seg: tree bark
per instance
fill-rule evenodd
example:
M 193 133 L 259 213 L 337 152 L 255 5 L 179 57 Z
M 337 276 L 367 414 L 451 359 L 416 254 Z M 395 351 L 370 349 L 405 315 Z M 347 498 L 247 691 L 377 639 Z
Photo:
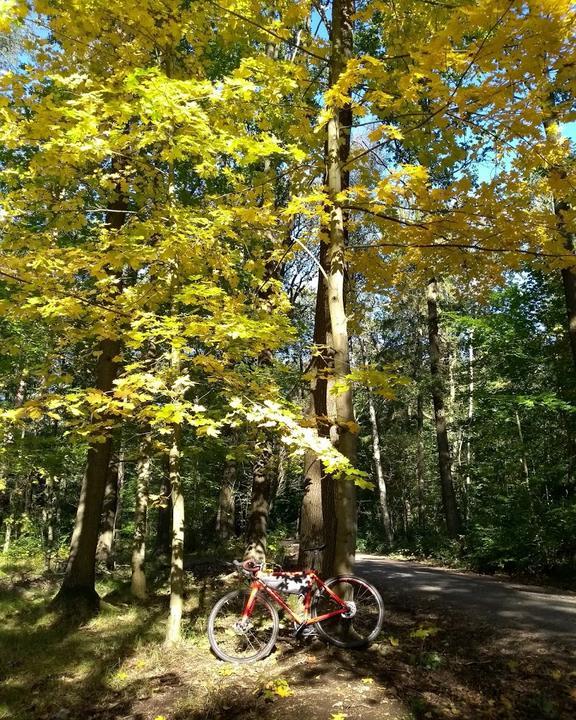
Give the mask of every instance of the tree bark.
M 144 601 L 147 595 L 145 567 L 147 523 L 148 499 L 151 464 L 150 449 L 150 437 L 146 436 L 140 447 L 140 452 L 136 470 L 136 489 L 134 523 L 134 539 L 131 562 L 132 573 L 131 578 L 131 594 L 139 600 Z
M 122 452 L 110 462 L 103 503 L 103 508 L 101 518 L 100 533 L 96 553 L 96 558 L 99 563 L 104 563 L 109 570 L 114 569 L 114 544 L 116 529 L 116 525 L 118 514 L 119 498 L 123 477 L 123 463 Z
M 447 426 L 444 397 L 444 390 L 441 373 L 442 353 L 439 336 L 438 307 L 438 288 L 436 279 L 430 279 L 427 288 L 427 299 L 429 342 L 432 397 L 433 401 L 435 421 L 442 500 L 447 529 L 449 537 L 456 538 L 461 531 L 461 521 L 452 479 L 451 464 L 451 457 Z
M 393 544 L 393 536 L 392 527 L 388 504 L 388 491 L 382 465 L 380 442 L 380 437 L 373 391 L 371 387 L 367 387 L 367 391 L 372 440 L 373 461 L 378 487 L 383 530 L 387 546 L 390 548 Z M 359 337 L 360 350 L 362 363 L 366 366 L 366 357 L 363 339 Z
M 93 443 L 88 450 L 87 465 L 82 485 L 74 529 L 72 536 L 69 557 L 62 586 L 55 600 L 60 601 L 78 598 L 85 600 L 89 607 L 98 608 L 99 598 L 95 589 L 95 575 L 96 553 L 102 508 L 112 448 L 112 435 L 109 430 L 103 442 Z M 118 372 L 118 364 L 114 360 L 121 350 L 120 340 L 103 339 L 99 344 L 99 354 L 96 367 L 96 387 L 103 392 L 110 392 Z
M 315 563 L 325 576 L 332 575 L 334 551 L 335 520 L 333 487 L 331 479 L 325 474 L 321 461 L 313 451 L 307 451 L 304 460 L 304 491 L 301 505 L 299 534 L 300 546 L 298 563 L 300 567 L 312 567 Z M 328 400 L 327 394 L 328 378 L 332 362 L 328 344 L 328 332 L 329 318 L 327 304 L 325 273 L 327 265 L 327 244 L 321 241 L 319 263 L 321 270 L 318 274 L 314 325 L 312 366 L 314 374 L 311 384 L 309 418 L 315 421 L 318 434 L 324 437 L 329 437 Z M 326 547 L 317 551 L 308 551 L 308 548 L 324 546 Z
M 102 419 L 104 428 L 104 442 L 92 442 L 88 450 L 86 471 L 84 475 L 71 543 L 69 556 L 62 585 L 54 600 L 58 603 L 81 600 L 88 609 L 99 609 L 99 597 L 95 589 L 96 550 L 98 541 L 100 519 L 112 449 L 112 416 L 104 415 Z M 96 347 L 98 353 L 95 370 L 95 388 L 105 393 L 110 393 L 120 368 L 117 358 L 121 352 L 122 344 L 118 338 L 110 337 L 101 340 Z M 118 199 L 110 203 L 112 212 L 106 213 L 106 225 L 113 231 L 119 231 L 125 223 L 127 206 L 125 199 L 118 189 Z
M 157 554 L 168 557 L 171 551 L 171 533 L 172 511 L 172 500 L 170 484 L 170 480 L 169 457 L 166 458 L 161 481 L 160 494 L 161 499 L 157 509 L 156 533 L 155 538 L 155 549 Z
M 181 452 L 181 428 L 178 424 L 173 426 L 172 435 L 172 444 L 169 455 L 170 480 L 172 503 L 172 548 L 170 582 L 170 608 L 165 641 L 167 645 L 175 644 L 180 640 L 184 587 L 184 543 L 185 509 L 180 466 Z
M 223 542 L 227 541 L 234 535 L 235 521 L 235 507 L 234 488 L 237 476 L 237 464 L 235 458 L 231 458 L 226 460 L 219 497 L 218 509 L 216 521 L 216 530 L 219 540 Z
M 251 502 L 246 531 L 246 539 L 247 545 L 244 555 L 244 559 L 252 559 L 258 562 L 266 562 L 267 532 L 272 484 L 273 460 L 273 454 L 270 445 L 271 439 L 264 435 L 264 446 L 260 450 L 260 455 L 256 461 L 253 471 Z
M 373 459 L 378 486 L 383 529 L 387 545 L 390 549 L 393 544 L 393 536 L 392 527 L 388 504 L 388 492 L 383 470 L 381 458 L 380 438 L 373 393 L 371 389 L 368 390 L 369 411 L 371 424 L 372 436 Z
M 467 416 L 466 439 L 466 475 L 464 484 L 465 502 L 465 518 L 468 519 L 469 511 L 469 492 L 471 484 L 472 448 L 472 443 L 471 438 L 474 415 L 474 393 L 475 389 L 474 366 L 475 359 L 474 352 L 474 336 L 472 331 L 469 338 L 468 354 L 468 405 Z
M 349 185 L 349 171 L 347 167 L 350 151 L 350 130 L 353 118 L 351 104 L 347 105 L 334 111 L 327 124 L 326 153 L 326 187 L 330 208 L 329 239 L 327 251 L 327 274 L 326 287 L 333 358 L 333 369 L 327 390 L 329 398 L 334 396 L 331 390 L 334 384 L 345 383 L 345 378 L 349 371 L 349 341 L 345 303 L 346 285 L 345 271 L 346 267 L 345 248 L 347 243 L 348 221 L 339 199 L 340 195 Z M 335 512 L 336 530 L 333 540 L 334 549 L 333 574 L 343 574 L 351 572 L 354 564 L 356 540 L 356 490 L 353 482 L 332 479 Z M 330 38 L 331 45 L 329 86 L 335 85 L 352 55 L 353 46 L 352 21 L 354 10 L 354 0 L 333 0 Z M 330 437 L 336 448 L 351 462 L 355 461 L 356 439 L 352 391 L 349 385 L 347 390 L 337 392 L 335 399 L 335 418 L 331 418 Z

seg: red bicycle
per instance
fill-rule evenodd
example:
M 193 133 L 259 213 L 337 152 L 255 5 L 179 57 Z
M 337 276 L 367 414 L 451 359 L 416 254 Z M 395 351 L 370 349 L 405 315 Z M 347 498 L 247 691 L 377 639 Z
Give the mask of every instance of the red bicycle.
M 213 652 L 224 661 L 243 663 L 253 662 L 264 658 L 273 650 L 279 630 L 279 615 L 274 603 L 282 608 L 294 623 L 294 636 L 307 635 L 313 626 L 321 638 L 341 648 L 364 648 L 377 638 L 383 624 L 384 610 L 382 598 L 376 588 L 365 580 L 352 575 L 332 577 L 324 582 L 314 570 L 291 572 L 281 570 L 265 573 L 262 565 L 249 560 L 242 562 L 234 561 L 234 566 L 242 576 L 250 579 L 250 587 L 232 591 L 220 599 L 212 609 L 208 622 L 208 637 Z M 298 595 L 302 598 L 303 614 L 299 616 L 285 601 L 279 592 Z

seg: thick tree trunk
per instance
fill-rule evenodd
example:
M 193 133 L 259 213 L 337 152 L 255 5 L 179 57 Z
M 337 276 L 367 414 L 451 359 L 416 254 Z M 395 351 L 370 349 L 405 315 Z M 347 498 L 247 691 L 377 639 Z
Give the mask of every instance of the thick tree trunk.
M 108 432 L 103 442 L 93 443 L 88 450 L 87 466 L 83 481 L 71 543 L 70 552 L 63 582 L 55 601 L 61 601 L 66 599 L 83 598 L 91 607 L 98 607 L 99 599 L 95 589 L 95 575 L 96 553 L 102 508 L 112 448 L 112 433 Z M 106 339 L 99 342 L 99 354 L 96 367 L 96 387 L 103 392 L 110 392 L 118 372 L 118 366 L 114 359 L 119 354 L 121 347 L 120 341 Z
M 180 640 L 184 587 L 184 544 L 185 510 L 183 490 L 182 486 L 180 462 L 181 456 L 181 428 L 178 424 L 173 427 L 172 445 L 169 454 L 170 481 L 172 502 L 172 549 L 170 583 L 170 608 L 165 642 L 168 646 Z
M 329 385 L 344 383 L 349 370 L 349 341 L 345 303 L 345 270 L 346 266 L 345 249 L 347 241 L 347 220 L 339 199 L 340 195 L 349 185 L 349 171 L 346 166 L 350 152 L 350 130 L 353 118 L 350 104 L 334 112 L 327 125 L 326 156 L 326 184 L 330 207 L 329 238 L 327 253 L 327 272 L 326 289 L 333 356 L 333 371 Z M 333 481 L 334 502 L 336 526 L 334 541 L 334 559 L 332 571 L 336 574 L 344 574 L 353 571 L 356 541 L 356 486 L 350 481 Z M 332 6 L 330 74 L 329 86 L 335 85 L 352 55 L 353 44 L 352 21 L 354 10 L 354 0 L 334 0 Z M 335 418 L 331 418 L 330 436 L 333 443 L 345 457 L 354 463 L 356 450 L 356 433 L 354 429 L 354 414 L 351 387 L 346 390 L 339 391 L 335 398 Z M 334 395 L 328 386 L 329 398 Z
M 570 345 L 573 363 L 576 368 L 576 267 L 572 266 L 561 269 L 561 275 L 565 298 L 567 325 L 567 333 Z M 567 228 L 565 215 L 573 210 L 571 204 L 564 199 L 560 199 L 553 194 L 552 197 L 557 230 L 562 239 L 565 249 L 572 254 L 576 251 L 576 234 Z M 549 117 L 544 120 L 544 127 L 547 138 L 554 142 L 560 137 L 557 130 L 554 94 L 550 93 L 550 100 Z M 560 176 L 564 179 L 567 173 L 563 172 Z
M 74 603 L 79 599 L 89 608 L 97 609 L 99 605 L 99 597 L 95 589 L 96 550 L 98 541 L 100 520 L 112 449 L 112 418 L 106 416 L 102 417 L 104 441 L 91 443 L 87 456 L 87 464 L 80 495 L 67 565 L 62 585 L 55 599 L 56 603 L 69 602 Z M 95 370 L 95 389 L 105 393 L 110 393 L 119 371 L 119 365 L 117 359 L 121 352 L 122 344 L 118 338 L 103 338 L 97 345 L 97 358 Z M 113 231 L 120 231 L 126 220 L 127 201 L 119 194 L 119 198 L 111 203 L 111 211 L 106 216 L 106 225 Z M 78 607 L 75 603 L 70 607 Z
M 253 471 L 253 475 L 251 501 L 246 530 L 246 549 L 244 555 L 244 559 L 252 559 L 258 562 L 264 562 L 266 558 L 268 518 L 272 486 L 273 454 L 270 445 L 271 441 L 269 437 L 264 436 L 264 447 L 260 449 L 260 455 L 256 461 Z
M 326 475 L 319 459 L 313 451 L 307 451 L 304 460 L 304 492 L 301 505 L 299 535 L 300 545 L 298 564 L 302 567 L 312 567 L 315 563 L 325 576 L 332 574 L 334 551 L 335 521 L 332 479 Z M 322 270 L 318 275 L 313 339 L 314 351 L 312 362 L 314 377 L 311 383 L 310 406 L 308 416 L 315 421 L 318 434 L 328 438 L 330 429 L 328 417 L 327 376 L 331 366 L 331 353 L 328 349 L 328 315 L 325 276 L 327 257 L 327 244 L 321 241 L 319 263 Z M 309 548 L 317 548 L 324 545 L 327 547 L 316 551 L 308 551 Z
M 461 522 L 452 479 L 451 464 L 451 457 L 447 426 L 444 397 L 444 389 L 441 374 L 442 354 L 439 336 L 438 309 L 438 289 L 436 279 L 431 279 L 427 287 L 427 300 L 431 380 L 437 442 L 442 499 L 448 534 L 452 538 L 457 537 L 461 530 Z
M 216 522 L 216 530 L 219 540 L 223 542 L 227 541 L 234 535 L 235 523 L 235 502 L 234 491 L 237 475 L 237 464 L 235 459 L 231 458 L 226 460 L 220 492 Z
M 132 573 L 131 578 L 131 594 L 139 600 L 144 601 L 147 595 L 145 567 L 147 523 L 148 499 L 151 466 L 150 447 L 150 438 L 147 436 L 141 445 L 136 470 L 136 489 L 134 523 L 134 539 L 131 562 Z
M 120 488 L 122 480 L 123 464 L 121 456 L 114 458 L 110 462 L 105 490 L 101 519 L 100 532 L 96 553 L 96 558 L 99 563 L 105 564 L 109 570 L 114 569 L 114 544 L 115 532 L 118 510 Z

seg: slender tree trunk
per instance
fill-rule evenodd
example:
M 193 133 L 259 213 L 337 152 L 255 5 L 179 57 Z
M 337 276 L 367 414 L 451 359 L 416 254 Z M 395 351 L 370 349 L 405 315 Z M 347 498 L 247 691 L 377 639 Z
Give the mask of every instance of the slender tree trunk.
M 424 423 L 424 400 L 422 392 L 419 389 L 416 400 L 416 481 L 418 497 L 418 519 L 421 529 L 424 524 L 424 488 L 425 478 L 424 435 L 423 431 Z
M 51 571 L 52 555 L 56 546 L 56 527 L 58 499 L 55 479 L 53 475 L 48 475 L 46 479 L 45 490 L 45 505 L 44 509 L 45 513 L 45 559 L 47 571 Z
M 386 541 L 389 548 L 393 546 L 393 537 L 392 528 L 388 504 L 388 492 L 381 461 L 380 438 L 373 393 L 370 388 L 368 392 L 369 410 L 372 434 L 373 461 L 378 485 L 383 528 Z
M 224 542 L 230 539 L 234 535 L 235 521 L 235 502 L 234 491 L 237 475 L 237 464 L 235 459 L 231 458 L 226 460 L 219 497 L 218 509 L 216 521 L 216 530 L 219 540 Z
M 156 553 L 166 557 L 170 556 L 171 547 L 172 498 L 170 484 L 170 478 L 169 459 L 167 455 L 165 462 L 165 466 L 162 475 L 160 491 L 160 503 L 157 510 L 157 516 L 155 542 L 155 547 Z
M 427 291 L 428 325 L 429 333 L 430 363 L 432 386 L 432 396 L 434 409 L 442 499 L 448 534 L 452 538 L 457 537 L 461 530 L 461 522 L 452 479 L 450 446 L 448 436 L 444 396 L 444 389 L 441 376 L 442 354 L 439 336 L 438 309 L 438 289 L 436 279 L 431 279 L 428 284 Z
M 278 466 L 276 488 L 276 497 L 278 498 L 282 497 L 286 489 L 287 477 L 287 462 L 288 460 L 286 447 L 282 444 L 281 444 L 278 451 Z
M 527 458 L 525 445 L 521 422 L 518 410 L 515 410 L 515 417 L 518 433 L 520 448 L 520 462 L 527 487 L 530 492 L 530 475 Z
M 387 546 L 390 548 L 393 544 L 393 535 L 388 503 L 388 491 L 382 465 L 380 442 L 380 436 L 374 398 L 374 394 L 371 387 L 367 388 L 372 440 L 373 462 L 378 486 L 383 529 Z M 366 357 L 363 339 L 359 338 L 360 351 L 362 363 L 366 366 Z
M 3 549 L 3 554 L 9 551 L 14 532 L 18 514 L 16 506 L 19 493 L 17 476 L 14 481 L 14 485 L 8 495 L 8 516 L 4 519 L 5 531 Z M 26 396 L 28 370 L 23 368 L 20 377 L 14 398 L 14 408 L 18 408 L 22 406 Z M 8 468 L 5 454 L 0 462 L 0 488 L 5 487 L 9 485 Z M 14 445 L 15 439 L 12 431 L 8 431 L 3 437 L 4 452 L 7 453 L 10 447 Z M 22 430 L 21 437 L 24 437 L 24 430 Z
M 134 523 L 134 541 L 131 562 L 132 573 L 131 578 L 131 594 L 140 601 L 146 600 L 147 593 L 145 568 L 148 498 L 151 466 L 150 447 L 150 436 L 147 435 L 141 445 L 139 457 L 136 468 L 136 489 Z
M 466 474 L 464 488 L 466 501 L 465 512 L 466 519 L 468 518 L 469 512 L 469 495 L 471 483 L 472 449 L 471 435 L 472 433 L 472 425 L 474 417 L 474 392 L 475 388 L 474 369 L 474 363 L 475 359 L 474 354 L 473 333 L 471 333 L 469 341 L 468 352 L 468 405 L 467 416 L 466 439 Z
M 184 543 L 185 509 L 180 466 L 181 452 L 181 428 L 179 424 L 173 426 L 172 437 L 172 444 L 169 454 L 171 495 L 172 499 L 172 550 L 170 584 L 170 605 L 168 622 L 166 634 L 166 645 L 172 645 L 180 640 L 184 587 Z
M 5 533 L 3 545 L 3 553 L 5 554 L 9 552 L 11 544 L 12 533 L 13 521 L 13 516 L 9 515 L 5 520 L 4 525 L 5 529 Z
M 345 378 L 349 371 L 349 340 L 345 302 L 346 285 L 345 272 L 346 265 L 345 250 L 347 242 L 348 220 L 338 198 L 349 185 L 349 171 L 346 164 L 350 154 L 350 132 L 353 116 L 350 104 L 334 111 L 327 124 L 326 153 L 326 184 L 330 207 L 329 238 L 327 252 L 327 274 L 326 287 L 333 358 L 333 370 L 328 389 L 329 397 L 333 397 L 331 386 L 345 382 Z M 336 526 L 334 541 L 334 559 L 332 571 L 337 575 L 351 572 L 354 564 L 357 526 L 356 491 L 353 482 L 332 480 Z M 332 6 L 330 72 L 329 86 L 335 86 L 353 51 L 352 19 L 354 11 L 354 0 L 333 0 Z M 355 462 L 356 438 L 352 392 L 351 387 L 335 395 L 335 415 L 330 430 L 331 440 L 340 452 L 351 461 Z
M 183 606 L 184 584 L 184 552 L 185 530 L 185 506 L 181 472 L 181 454 L 182 426 L 179 422 L 172 424 L 172 441 L 168 456 L 168 464 L 172 505 L 172 533 L 171 556 L 170 589 L 170 606 L 165 641 L 166 645 L 172 645 L 178 642 L 181 636 L 181 621 Z M 170 369 L 172 389 L 176 389 L 182 370 L 182 360 L 180 348 L 173 342 L 171 352 Z M 173 306 L 173 316 L 177 321 L 179 305 L 175 300 Z M 175 396 L 181 401 L 185 400 L 181 389 Z M 172 177 L 169 188 L 169 196 L 172 197 Z M 170 178 L 174 169 L 170 165 Z

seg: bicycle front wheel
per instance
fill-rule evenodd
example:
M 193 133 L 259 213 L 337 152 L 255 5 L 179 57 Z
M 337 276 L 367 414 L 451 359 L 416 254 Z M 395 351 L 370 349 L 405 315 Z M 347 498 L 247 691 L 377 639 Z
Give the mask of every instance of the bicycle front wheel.
M 257 594 L 251 616 L 242 621 L 242 614 L 250 594 L 250 589 L 232 591 L 220 599 L 211 611 L 208 622 L 208 634 L 210 645 L 214 653 L 221 659 L 229 662 L 248 663 L 263 659 L 272 651 L 278 634 L 279 620 L 277 611 L 264 595 Z
M 319 616 L 336 611 L 340 606 L 326 590 L 327 587 L 336 595 L 347 603 L 349 608 L 346 613 L 315 623 L 318 630 L 319 635 L 329 642 L 339 647 L 346 648 L 360 648 L 368 646 L 380 633 L 384 619 L 384 605 L 381 595 L 375 587 L 363 579 L 353 576 L 339 576 L 328 579 L 325 583 L 326 588 L 321 588 L 315 596 L 312 606 L 312 616 Z

